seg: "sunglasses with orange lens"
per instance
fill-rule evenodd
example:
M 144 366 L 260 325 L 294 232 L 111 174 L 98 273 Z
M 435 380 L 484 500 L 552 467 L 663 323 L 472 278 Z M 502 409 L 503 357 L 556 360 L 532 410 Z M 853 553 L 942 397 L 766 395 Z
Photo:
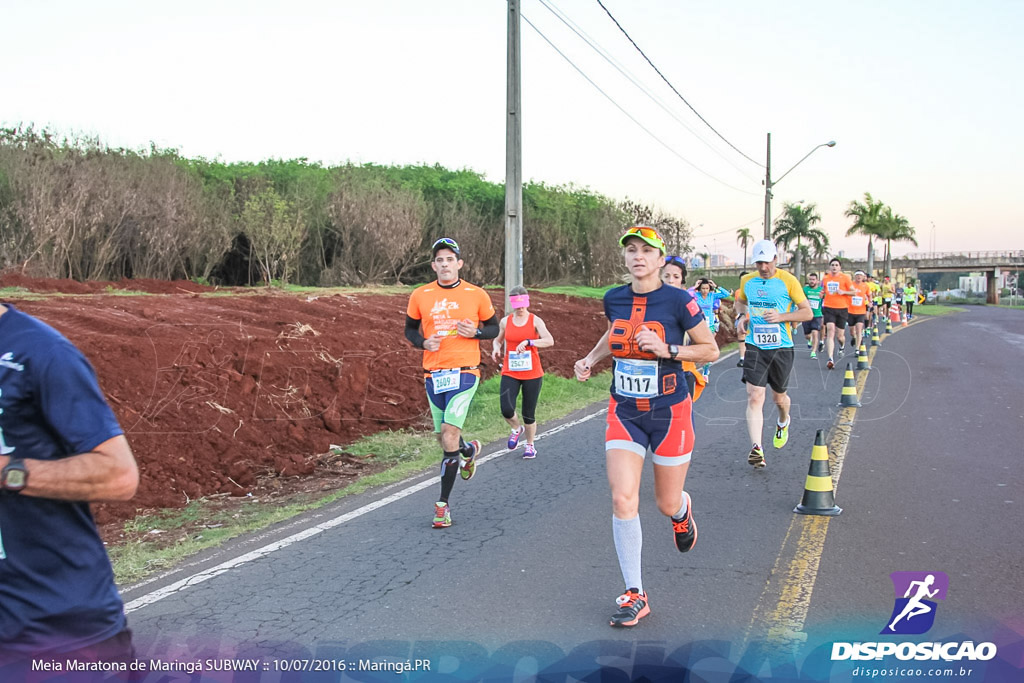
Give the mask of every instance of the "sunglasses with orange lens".
M 653 228 L 647 227 L 641 227 L 632 227 L 627 230 L 624 236 L 637 235 L 641 236 L 645 238 L 663 241 L 662 237 Z

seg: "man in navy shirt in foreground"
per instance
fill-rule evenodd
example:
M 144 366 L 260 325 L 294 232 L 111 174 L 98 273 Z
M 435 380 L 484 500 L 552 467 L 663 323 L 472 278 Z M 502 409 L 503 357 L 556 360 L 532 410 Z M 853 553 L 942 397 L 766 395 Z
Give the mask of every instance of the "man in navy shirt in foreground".
M 131 499 L 138 485 L 138 471 L 132 451 L 98 384 L 94 370 L 81 352 L 56 330 L 9 305 L 0 305 L 0 679 L 8 680 L 34 659 L 129 662 L 135 657 L 130 634 L 107 554 L 90 511 L 89 502 Z

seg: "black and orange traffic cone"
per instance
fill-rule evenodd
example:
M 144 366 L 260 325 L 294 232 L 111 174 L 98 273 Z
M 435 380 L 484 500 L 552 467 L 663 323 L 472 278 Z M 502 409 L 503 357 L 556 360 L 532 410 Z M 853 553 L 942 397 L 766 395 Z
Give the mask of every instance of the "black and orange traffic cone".
M 862 340 L 857 352 L 857 363 L 856 370 L 869 370 L 872 368 L 869 364 L 867 352 L 863 340 Z
M 833 485 L 830 472 L 828 451 L 825 443 L 824 430 L 818 429 L 816 435 L 811 460 L 801 503 L 794 509 L 794 513 L 813 515 L 838 516 L 843 510 L 835 505 Z
M 842 407 L 862 407 L 857 396 L 856 382 L 853 370 L 851 364 L 847 362 L 842 391 L 841 400 L 838 405 Z

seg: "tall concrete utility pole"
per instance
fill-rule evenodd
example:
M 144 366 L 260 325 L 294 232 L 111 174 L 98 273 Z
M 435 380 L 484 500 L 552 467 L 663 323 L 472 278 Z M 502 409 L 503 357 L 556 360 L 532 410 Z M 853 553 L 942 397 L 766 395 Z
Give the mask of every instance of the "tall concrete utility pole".
M 505 236 L 505 312 L 510 313 L 509 291 L 523 284 L 522 192 L 520 61 L 520 16 L 518 0 L 508 0 L 507 71 L 506 167 Z
M 771 203 L 772 195 L 770 145 L 770 131 L 767 135 L 766 167 L 765 188 L 764 230 L 764 239 L 771 239 L 771 230 L 770 226 L 771 218 Z
M 813 148 L 801 159 L 788 170 L 780 176 L 774 181 L 771 180 L 770 135 L 768 132 L 767 139 L 766 174 L 765 179 L 765 205 L 764 228 L 764 239 L 771 239 L 771 210 L 772 188 L 812 154 L 820 147 L 835 147 L 836 141 L 829 141 L 818 145 Z

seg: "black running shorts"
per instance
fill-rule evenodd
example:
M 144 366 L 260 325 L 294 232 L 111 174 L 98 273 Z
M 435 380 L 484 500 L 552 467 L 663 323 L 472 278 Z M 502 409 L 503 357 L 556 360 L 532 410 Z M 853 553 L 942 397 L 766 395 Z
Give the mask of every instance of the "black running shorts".
M 864 324 L 866 323 L 866 314 L 854 314 L 850 313 L 848 317 L 848 323 L 850 327 L 853 327 L 859 323 Z
M 848 310 L 844 308 L 838 308 L 822 307 L 822 316 L 825 324 L 832 323 L 839 329 L 845 329 L 847 322 Z
M 804 321 L 802 323 L 802 328 L 804 335 L 809 335 L 814 330 L 822 330 L 822 317 L 815 317 L 810 320 Z
M 771 386 L 772 390 L 779 394 L 783 393 L 787 390 L 789 377 L 794 363 L 794 352 L 792 347 L 766 350 L 759 348 L 748 343 L 743 365 L 742 381 L 760 387 Z

